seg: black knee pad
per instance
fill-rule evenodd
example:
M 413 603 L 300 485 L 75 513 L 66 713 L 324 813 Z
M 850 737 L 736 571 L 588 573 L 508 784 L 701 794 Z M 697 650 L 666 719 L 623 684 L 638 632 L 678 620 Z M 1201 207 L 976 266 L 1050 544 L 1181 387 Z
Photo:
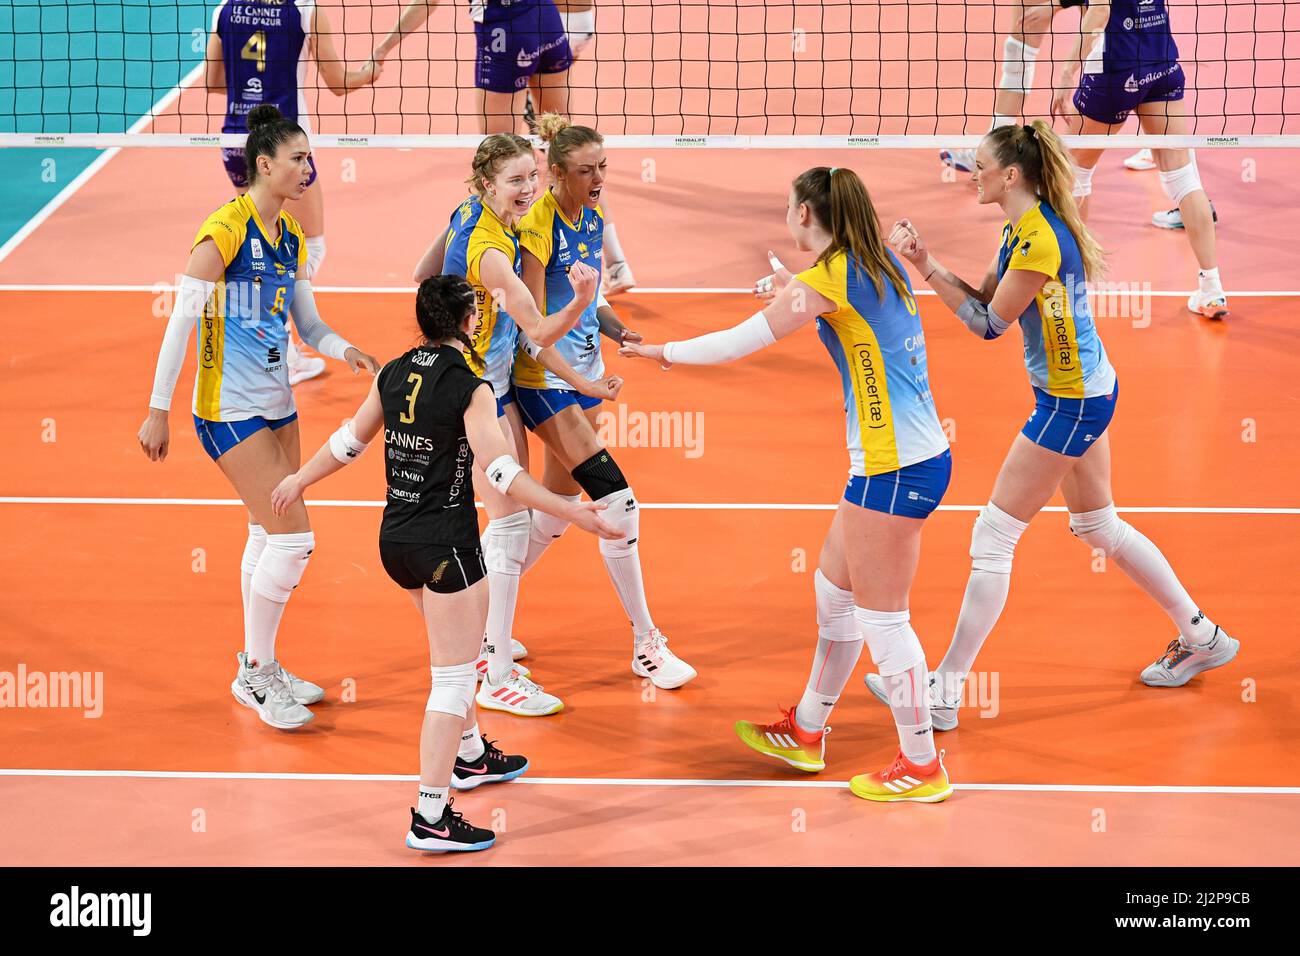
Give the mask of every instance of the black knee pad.
M 592 501 L 597 501 L 615 492 L 626 490 L 629 486 L 621 470 L 607 450 L 602 450 L 580 464 L 570 474 Z

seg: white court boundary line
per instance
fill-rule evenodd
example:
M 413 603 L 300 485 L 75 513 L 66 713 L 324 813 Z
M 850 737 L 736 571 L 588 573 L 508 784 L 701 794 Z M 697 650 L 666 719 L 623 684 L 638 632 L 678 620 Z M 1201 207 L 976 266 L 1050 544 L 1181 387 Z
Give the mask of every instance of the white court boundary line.
M 60 497 L 22 496 L 0 496 L 0 504 L 100 505 L 244 507 L 242 500 L 223 498 Z M 726 511 L 835 511 L 839 503 L 755 503 L 733 502 L 640 502 L 641 510 Z M 1121 513 L 1154 514 L 1300 515 L 1300 507 L 1127 506 L 1115 509 Z M 382 508 L 386 503 L 382 500 L 319 499 L 303 501 L 308 507 L 325 508 Z M 979 512 L 984 505 L 940 505 L 937 511 L 960 512 Z M 1066 506 L 1046 506 L 1040 511 L 1066 513 Z M 476 502 L 476 508 L 483 508 L 482 502 Z
M 156 771 L 0 768 L 0 777 L 39 777 L 160 779 L 334 781 L 347 782 L 412 782 L 420 780 L 418 775 L 382 774 L 192 771 Z M 522 777 L 512 782 L 516 784 L 556 786 L 770 788 L 801 789 L 848 789 L 848 781 L 826 780 L 747 780 L 743 779 Z M 970 791 L 1161 794 L 1300 795 L 1300 787 L 1246 786 L 1079 785 L 1067 784 L 1004 784 L 954 783 L 954 789 Z
M 122 147 L 116 145 L 104 152 L 39 210 L 7 241 L 0 248 L 0 262 L 4 261 L 12 252 L 112 159 L 121 152 Z M 136 134 L 156 119 L 158 112 L 167 108 L 178 99 L 184 89 L 194 82 L 203 71 L 204 65 L 202 60 L 151 106 L 149 110 L 128 128 L 126 135 Z M 32 142 L 29 147 L 39 148 L 46 143 Z
M 176 291 L 175 286 L 161 282 L 150 285 L 140 284 L 0 284 L 0 292 L 89 292 L 112 293 L 150 293 L 158 295 Z M 629 290 L 629 294 L 698 294 L 753 295 L 753 288 L 711 287 L 637 287 Z M 414 294 L 417 286 L 314 286 L 314 292 L 334 294 Z M 1105 296 L 1149 296 L 1159 298 L 1186 298 L 1189 290 L 1100 289 L 1091 294 Z M 1250 291 L 1225 291 L 1225 296 L 1238 298 L 1265 297 L 1300 297 L 1300 290 Z M 913 293 L 918 296 L 937 296 L 933 289 L 920 289 Z

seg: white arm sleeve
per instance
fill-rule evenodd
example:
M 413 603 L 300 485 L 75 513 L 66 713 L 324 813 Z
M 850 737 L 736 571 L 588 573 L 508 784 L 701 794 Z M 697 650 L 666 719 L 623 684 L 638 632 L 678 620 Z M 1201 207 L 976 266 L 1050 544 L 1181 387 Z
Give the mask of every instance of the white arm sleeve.
M 708 365 L 725 363 L 748 355 L 776 342 L 775 338 L 764 314 L 759 312 L 733 328 L 696 337 L 685 341 L 667 343 L 664 347 L 664 362 L 696 365 Z
M 321 318 L 315 304 L 310 279 L 298 279 L 295 283 L 293 304 L 290 311 L 295 324 L 304 343 L 324 355 L 337 360 L 343 360 L 346 350 L 353 346 L 327 326 Z
M 186 275 L 181 277 L 173 310 L 165 331 L 157 363 L 154 382 L 149 407 L 167 411 L 170 407 L 176 382 L 183 364 L 190 335 L 215 289 L 215 283 Z

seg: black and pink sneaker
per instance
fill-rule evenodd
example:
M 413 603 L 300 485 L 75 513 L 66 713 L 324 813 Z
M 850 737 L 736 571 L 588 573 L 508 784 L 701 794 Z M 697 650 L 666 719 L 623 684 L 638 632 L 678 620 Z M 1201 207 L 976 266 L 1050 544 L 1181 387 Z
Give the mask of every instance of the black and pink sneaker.
M 411 811 L 412 819 L 405 841 L 407 847 L 428 852 L 459 852 L 483 850 L 493 846 L 495 839 L 494 831 L 475 827 L 464 820 L 463 815 L 454 811 L 449 800 L 438 823 L 430 825 L 413 807 Z
M 521 755 L 506 755 L 484 736 L 482 738 L 485 750 L 478 760 L 467 761 L 457 756 L 451 776 L 451 788 L 458 791 L 471 790 L 483 784 L 510 781 L 524 774 L 529 769 L 529 760 Z

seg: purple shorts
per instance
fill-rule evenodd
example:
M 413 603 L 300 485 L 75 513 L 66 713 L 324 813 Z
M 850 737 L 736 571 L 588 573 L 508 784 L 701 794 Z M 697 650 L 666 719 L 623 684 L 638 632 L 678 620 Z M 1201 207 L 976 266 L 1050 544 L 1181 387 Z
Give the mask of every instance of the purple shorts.
M 533 74 L 552 74 L 566 72 L 572 64 L 573 58 L 562 20 L 554 3 L 549 0 L 543 1 L 512 18 L 488 23 L 475 23 L 477 46 L 475 86 L 491 92 L 512 93 L 525 89 Z
M 221 151 L 223 164 L 230 180 L 236 188 L 245 189 L 248 185 L 247 169 L 244 148 L 227 148 L 223 147 Z M 308 160 L 312 170 L 308 185 L 316 182 L 317 172 L 313 159 L 309 153 Z
M 1075 107 L 1082 116 L 1101 123 L 1116 125 L 1124 123 L 1132 110 L 1143 103 L 1176 101 L 1183 99 L 1185 79 L 1181 66 L 1176 62 L 1131 71 L 1082 75 L 1073 100 Z

